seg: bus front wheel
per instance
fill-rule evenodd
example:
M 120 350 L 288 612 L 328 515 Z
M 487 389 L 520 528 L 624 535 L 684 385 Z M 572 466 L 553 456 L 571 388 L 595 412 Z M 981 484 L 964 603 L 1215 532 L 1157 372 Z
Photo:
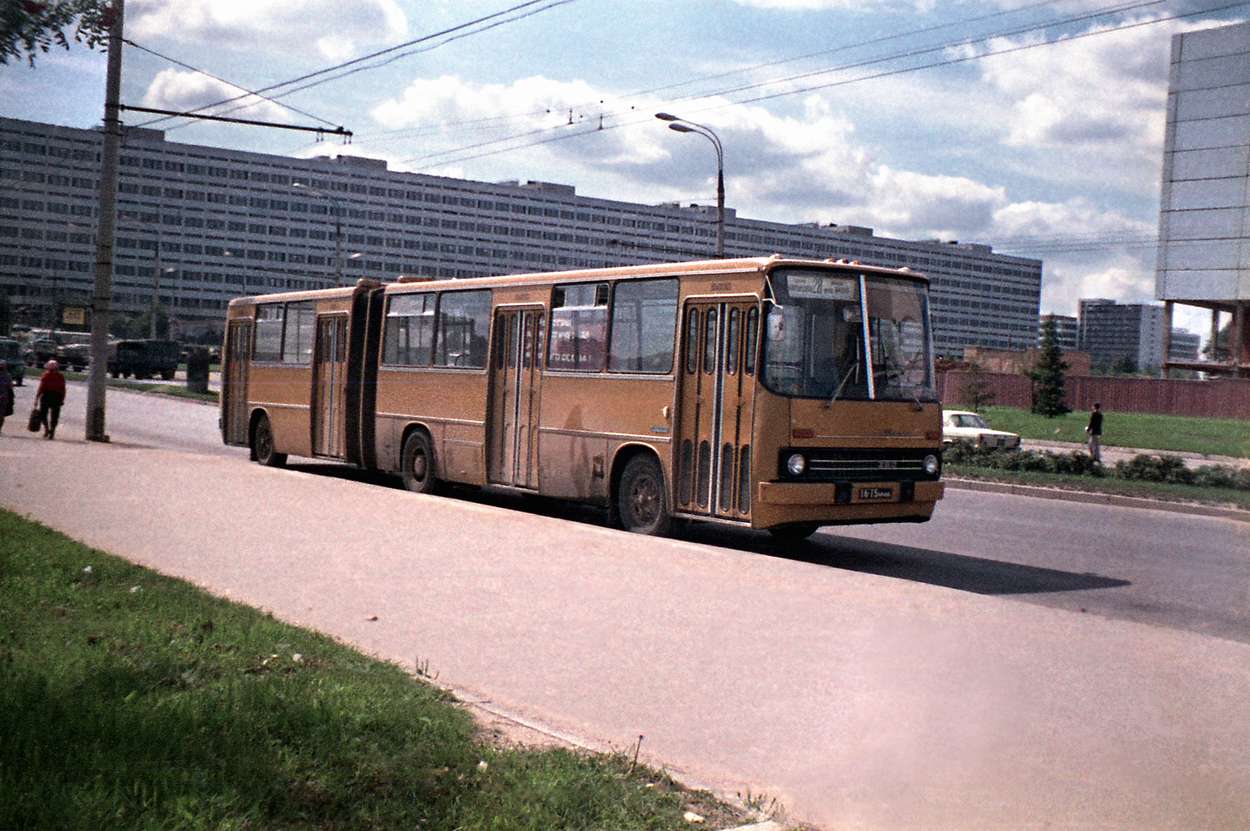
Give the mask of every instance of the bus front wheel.
M 657 462 L 649 456 L 641 455 L 635 457 L 628 462 L 621 477 L 618 493 L 618 513 L 622 527 L 627 531 L 650 535 L 664 535 L 668 530 L 672 520 L 667 508 L 665 486 L 662 470 Z
M 287 458 L 286 454 L 276 452 L 272 429 L 267 416 L 261 416 L 258 421 L 253 432 L 253 451 L 256 461 L 265 466 L 274 467 L 279 467 L 285 464 Z
M 416 493 L 429 494 L 434 492 L 436 485 L 434 458 L 429 438 L 422 432 L 418 431 L 411 434 L 404 444 L 402 454 L 402 480 L 405 488 Z

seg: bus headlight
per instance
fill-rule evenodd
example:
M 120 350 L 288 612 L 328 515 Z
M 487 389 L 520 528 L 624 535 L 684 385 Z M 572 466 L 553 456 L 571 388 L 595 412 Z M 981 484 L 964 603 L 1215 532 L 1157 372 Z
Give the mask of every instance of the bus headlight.
M 923 463 L 924 471 L 929 475 L 937 475 L 939 468 L 939 461 L 937 456 L 930 454 L 924 458 Z
M 803 455 L 799 453 L 794 453 L 787 458 L 786 467 L 789 474 L 796 477 L 802 475 L 806 469 L 806 461 Z

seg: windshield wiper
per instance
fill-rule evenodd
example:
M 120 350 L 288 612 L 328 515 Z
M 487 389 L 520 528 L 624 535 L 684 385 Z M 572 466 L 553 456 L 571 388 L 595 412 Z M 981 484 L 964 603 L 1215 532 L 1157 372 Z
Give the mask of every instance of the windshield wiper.
M 829 400 L 825 404 L 826 409 L 831 408 L 832 404 L 836 401 L 847 383 L 857 371 L 859 367 L 859 363 L 857 360 L 850 368 L 850 370 L 844 375 L 842 380 L 837 387 Z

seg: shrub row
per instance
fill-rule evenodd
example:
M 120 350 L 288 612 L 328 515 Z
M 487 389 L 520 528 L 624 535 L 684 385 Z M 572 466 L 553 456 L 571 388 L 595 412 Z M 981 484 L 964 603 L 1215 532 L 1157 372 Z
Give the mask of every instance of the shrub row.
M 1168 454 L 1140 454 L 1128 461 L 1120 461 L 1110 468 L 1094 462 L 1091 456 L 1081 451 L 1065 453 L 1016 449 L 1010 450 L 982 448 L 965 441 L 958 441 L 944 451 L 945 463 L 1003 470 L 1066 474 L 1099 477 L 1111 476 L 1119 479 L 1250 490 L 1250 468 L 1238 468 L 1226 465 L 1205 465 L 1192 470 L 1181 457 Z

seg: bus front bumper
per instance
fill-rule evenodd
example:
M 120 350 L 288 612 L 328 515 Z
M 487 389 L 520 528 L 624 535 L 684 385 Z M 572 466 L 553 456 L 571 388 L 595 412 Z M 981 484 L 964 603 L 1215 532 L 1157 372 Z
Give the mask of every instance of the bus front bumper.
M 813 483 L 759 482 L 758 502 L 769 505 L 820 506 L 849 505 L 903 505 L 915 502 L 935 502 L 944 496 L 944 482 L 913 482 L 909 500 L 900 482 L 874 482 L 852 483 L 848 486 L 835 483 Z

